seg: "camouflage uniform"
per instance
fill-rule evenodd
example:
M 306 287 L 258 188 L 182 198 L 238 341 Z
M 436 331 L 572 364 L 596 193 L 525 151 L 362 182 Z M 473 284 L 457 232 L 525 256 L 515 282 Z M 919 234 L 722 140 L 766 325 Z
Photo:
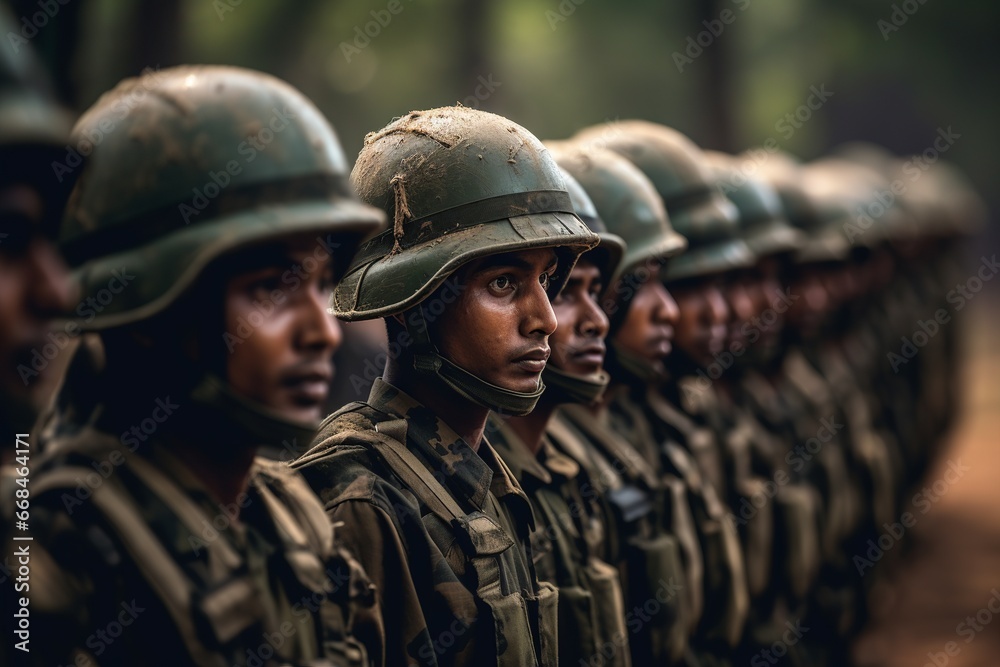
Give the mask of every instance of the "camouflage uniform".
M 116 123 L 92 153 L 68 205 L 60 236 L 83 294 L 92 300 L 108 288 L 110 276 L 133 269 L 137 275 L 98 314 L 78 322 L 80 329 L 99 333 L 109 360 L 90 388 L 90 409 L 65 415 L 32 475 L 31 664 L 170 665 L 367 665 L 366 649 L 349 634 L 355 610 L 373 604 L 371 587 L 357 562 L 338 545 L 319 501 L 298 475 L 277 463 L 252 458 L 254 444 L 295 436 L 310 438 L 316 425 L 295 421 L 238 393 L 228 382 L 216 336 L 196 360 L 178 343 L 193 330 L 189 308 L 203 305 L 221 317 L 217 280 L 206 279 L 230 254 L 256 243 L 281 243 L 290 235 L 332 233 L 341 252 L 349 253 L 361 238 L 385 224 L 383 216 L 348 193 L 346 165 L 331 127 L 312 104 L 288 85 L 261 73 L 227 67 L 190 67 L 165 70 L 143 80 L 127 79 L 84 114 L 74 131 L 73 142 Z M 208 456 L 231 444 L 234 467 L 242 457 L 248 467 L 245 490 L 227 505 L 215 501 L 202 467 L 177 454 L 178 445 L 199 442 Z M 247 128 L 265 126 L 282 107 L 287 112 L 277 150 L 261 151 L 237 170 L 225 167 Z M 188 203 L 210 168 L 228 168 L 229 181 L 211 204 L 196 210 Z M 136 346 L 123 353 L 134 331 L 163 314 L 144 334 L 154 340 L 155 352 Z M 158 379 L 157 386 L 132 382 L 136 371 Z M 127 114 L 120 114 L 125 97 L 131 100 Z M 167 394 L 154 402 L 153 390 Z
M 366 403 L 351 403 L 329 417 L 321 427 L 313 448 L 293 464 L 319 492 L 332 522 L 338 525 L 338 537 L 369 566 L 369 576 L 384 595 L 381 618 L 359 617 L 357 634 L 380 649 L 382 664 L 480 664 L 485 656 L 510 652 L 521 657 L 554 654 L 556 645 L 534 646 L 535 638 L 555 638 L 555 628 L 540 627 L 555 609 L 555 592 L 550 586 L 538 586 L 527 546 L 533 521 L 530 504 L 509 469 L 486 441 L 475 451 L 448 426 L 416 400 L 378 378 Z
M 558 452 L 550 440 L 545 438 L 536 457 L 508 426 L 494 418 L 491 438 L 496 450 L 520 482 L 531 503 L 535 518 L 535 527 L 531 534 L 531 549 L 539 580 L 553 583 L 559 590 L 560 663 L 570 665 L 582 664 L 627 666 L 631 664 L 621 583 L 618 571 L 596 554 L 604 544 L 604 519 L 597 501 L 597 490 L 586 471 L 571 458 Z
M 381 644 L 384 664 L 499 665 L 553 665 L 558 661 L 557 592 L 551 584 L 537 581 L 528 537 L 534 525 L 529 502 L 517 481 L 486 440 L 467 444 L 437 415 L 390 383 L 377 379 L 367 403 L 354 403 L 331 415 L 323 425 L 314 447 L 295 463 L 323 499 L 343 538 L 374 567 L 371 573 L 382 598 L 383 618 L 370 620 L 363 632 Z M 334 294 L 333 311 L 348 320 L 404 315 L 414 378 L 432 377 L 448 399 L 521 416 L 531 411 L 545 387 L 524 394 L 491 384 L 445 357 L 431 338 L 424 301 L 465 263 L 479 256 L 551 247 L 561 261 L 547 289 L 550 300 L 563 287 L 577 256 L 599 240 L 575 214 L 558 169 L 536 138 L 518 125 L 495 115 L 459 107 L 412 112 L 367 137 L 351 177 L 362 199 L 379 205 L 393 218 L 393 228 L 364 244 Z
M 616 430 L 631 434 L 630 441 L 637 443 L 668 486 L 683 486 L 683 496 L 690 506 L 704 567 L 702 580 L 704 609 L 692 640 L 695 653 L 703 663 L 725 662 L 740 640 L 749 606 L 744 558 L 734 524 L 727 520 L 729 488 L 723 444 L 712 430 L 685 414 L 677 393 L 683 378 L 675 375 L 663 394 L 655 389 L 664 379 L 651 377 L 618 350 L 615 355 L 630 389 L 615 393 L 609 407 Z M 742 242 L 731 238 L 737 222 L 736 208 L 717 191 L 700 150 L 688 138 L 669 128 L 640 121 L 629 121 L 604 129 L 600 126 L 586 129 L 577 136 L 581 142 L 609 135 L 602 143 L 632 161 L 652 182 L 676 230 L 689 240 L 686 252 L 664 264 L 660 275 L 664 281 L 745 266 L 753 256 Z M 665 360 L 672 371 L 677 351 Z

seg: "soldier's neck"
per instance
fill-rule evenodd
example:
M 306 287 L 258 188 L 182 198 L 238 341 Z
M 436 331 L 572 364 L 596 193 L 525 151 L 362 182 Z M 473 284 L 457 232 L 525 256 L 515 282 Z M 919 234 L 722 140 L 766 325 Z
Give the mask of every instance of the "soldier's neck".
M 533 454 L 537 455 L 540 448 L 549 422 L 557 406 L 556 404 L 545 401 L 545 394 L 530 414 L 518 417 L 512 416 L 503 417 L 506 422 Z
M 478 451 L 483 435 L 489 410 L 462 397 L 436 377 L 428 374 L 419 373 L 403 363 L 397 363 L 395 359 L 390 359 L 383 374 L 383 380 L 406 393 L 430 410 L 457 433 L 474 451 Z
M 205 487 L 210 496 L 217 502 L 224 505 L 239 507 L 240 496 L 245 493 L 249 482 L 250 472 L 256 453 L 256 447 L 226 446 L 206 447 L 204 443 L 189 439 L 179 438 L 170 442 L 170 450 Z

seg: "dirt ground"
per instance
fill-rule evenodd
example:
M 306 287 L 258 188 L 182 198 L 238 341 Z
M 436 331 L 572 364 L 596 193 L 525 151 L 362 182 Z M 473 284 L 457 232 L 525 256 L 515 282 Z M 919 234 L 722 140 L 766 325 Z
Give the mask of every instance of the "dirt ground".
M 905 552 L 892 568 L 888 583 L 872 592 L 872 618 L 868 628 L 853 648 L 854 661 L 858 667 L 997 667 L 1000 663 L 1000 334 L 1000 301 L 984 294 L 981 302 L 970 302 L 963 370 L 965 391 L 963 411 L 936 468 L 928 476 L 927 483 L 944 479 L 951 461 L 968 468 L 913 527 Z

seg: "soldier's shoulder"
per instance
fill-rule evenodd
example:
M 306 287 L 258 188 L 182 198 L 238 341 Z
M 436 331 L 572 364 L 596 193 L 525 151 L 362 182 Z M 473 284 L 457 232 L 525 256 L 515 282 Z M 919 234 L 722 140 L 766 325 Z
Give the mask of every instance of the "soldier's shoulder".
M 292 468 L 302 475 L 322 501 L 325 509 L 329 510 L 346 501 L 364 501 L 391 509 L 398 500 L 398 483 L 372 445 L 385 436 L 377 432 L 375 426 L 386 417 L 366 404 L 350 405 L 330 415 L 322 424 L 309 450 L 290 464 Z

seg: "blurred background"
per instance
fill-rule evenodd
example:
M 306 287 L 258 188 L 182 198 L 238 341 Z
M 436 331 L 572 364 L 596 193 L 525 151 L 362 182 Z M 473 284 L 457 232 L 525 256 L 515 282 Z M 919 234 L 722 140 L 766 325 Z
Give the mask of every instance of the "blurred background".
M 566 137 L 590 123 L 639 117 L 676 127 L 705 148 L 738 152 L 768 141 L 809 161 L 852 139 L 874 141 L 898 154 L 947 159 L 963 169 L 989 203 L 993 225 L 969 246 L 970 274 L 1000 246 L 996 222 L 1000 103 L 1000 3 L 987 0 L 689 0 L 671 3 L 648 0 L 297 0 L 10 0 L 22 33 L 7 40 L 29 40 L 46 61 L 66 105 L 80 112 L 123 77 L 182 63 L 230 63 L 270 72 L 293 83 L 328 113 L 352 161 L 366 134 L 410 110 L 459 103 L 506 115 L 544 139 Z M 1000 322 L 999 280 L 988 282 L 969 308 L 965 352 L 965 411 L 943 459 L 963 461 L 972 471 L 920 522 L 896 578 L 875 594 L 872 626 L 854 649 L 859 665 L 1000 665 L 1000 623 L 981 614 L 995 594 L 1000 602 L 1000 448 L 1000 351 L 996 332 Z M 979 629 L 969 639 L 961 624 L 978 615 Z

